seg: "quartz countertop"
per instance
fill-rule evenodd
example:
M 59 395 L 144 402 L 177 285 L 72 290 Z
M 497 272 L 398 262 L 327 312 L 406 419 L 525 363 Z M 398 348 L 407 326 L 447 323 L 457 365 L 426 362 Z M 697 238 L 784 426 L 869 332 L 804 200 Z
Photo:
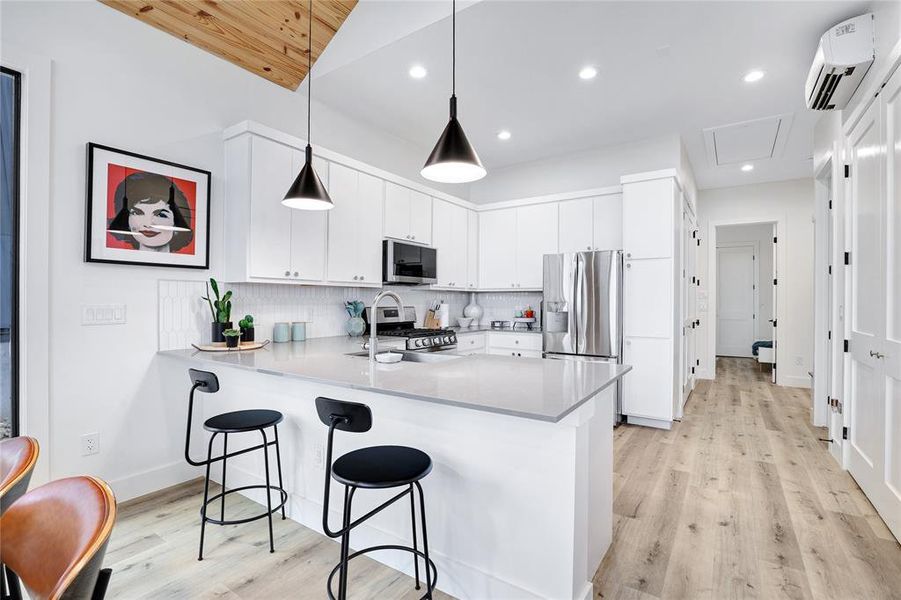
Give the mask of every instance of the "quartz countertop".
M 550 422 L 558 422 L 602 390 L 613 384 L 630 370 L 631 366 L 606 363 L 497 356 L 481 354 L 462 356 L 440 362 L 383 364 L 370 365 L 368 358 L 347 354 L 361 351 L 361 339 L 344 337 L 312 338 L 304 342 L 272 343 L 262 349 L 253 351 L 201 352 L 194 349 L 160 351 L 161 356 L 193 363 L 201 363 L 208 368 L 231 367 L 255 371 L 265 375 L 286 377 L 418 400 Z M 384 350 L 396 339 L 382 338 Z

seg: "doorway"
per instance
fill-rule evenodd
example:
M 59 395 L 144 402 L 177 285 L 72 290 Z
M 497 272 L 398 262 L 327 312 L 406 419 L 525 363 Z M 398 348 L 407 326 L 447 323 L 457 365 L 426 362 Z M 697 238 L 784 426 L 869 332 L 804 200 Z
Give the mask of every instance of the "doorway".
M 19 200 L 19 136 L 21 105 L 21 74 L 4 66 L 0 72 L 0 439 L 15 436 L 19 434 L 18 401 L 18 297 L 18 244 Z

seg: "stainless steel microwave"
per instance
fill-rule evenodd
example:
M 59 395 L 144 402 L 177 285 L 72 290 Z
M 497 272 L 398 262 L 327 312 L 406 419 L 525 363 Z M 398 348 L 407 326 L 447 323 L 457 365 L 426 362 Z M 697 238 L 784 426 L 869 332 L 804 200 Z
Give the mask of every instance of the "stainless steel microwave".
M 437 283 L 436 249 L 392 240 L 383 240 L 383 283 L 411 285 L 432 284 Z

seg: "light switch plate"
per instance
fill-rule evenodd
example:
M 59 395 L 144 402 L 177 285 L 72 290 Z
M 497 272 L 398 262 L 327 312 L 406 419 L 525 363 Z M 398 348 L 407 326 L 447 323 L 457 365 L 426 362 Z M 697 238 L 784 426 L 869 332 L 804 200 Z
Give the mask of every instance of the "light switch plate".
M 82 326 L 108 325 L 126 324 L 126 305 L 122 304 L 104 304 L 102 305 L 82 305 Z

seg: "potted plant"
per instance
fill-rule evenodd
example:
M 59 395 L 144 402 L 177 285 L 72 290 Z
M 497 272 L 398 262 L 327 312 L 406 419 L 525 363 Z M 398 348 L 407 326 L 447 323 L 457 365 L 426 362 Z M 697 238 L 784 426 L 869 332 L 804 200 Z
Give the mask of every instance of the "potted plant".
M 228 291 L 220 297 L 219 288 L 218 284 L 214 278 L 210 278 L 207 288 L 207 295 L 202 299 L 206 300 L 211 311 L 213 321 L 211 325 L 211 340 L 213 343 L 225 341 L 224 335 L 224 331 L 232 328 L 232 322 L 230 321 L 232 292 Z M 211 287 L 215 296 L 215 300 L 211 299 L 209 291 Z
M 237 329 L 231 329 L 231 328 L 223 331 L 222 333 L 225 339 L 226 347 L 229 348 L 237 348 L 241 339 L 241 331 Z
M 239 321 L 239 328 L 241 332 L 241 340 L 244 342 L 254 342 L 254 320 L 253 316 L 249 314 Z

